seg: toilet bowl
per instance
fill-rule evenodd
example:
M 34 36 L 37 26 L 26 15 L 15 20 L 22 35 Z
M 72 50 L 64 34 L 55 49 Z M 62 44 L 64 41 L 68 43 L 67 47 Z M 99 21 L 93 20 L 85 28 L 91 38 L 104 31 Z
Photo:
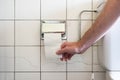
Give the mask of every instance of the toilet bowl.
M 120 80 L 120 72 L 115 72 L 111 71 L 113 72 L 107 71 L 106 74 L 106 80 Z
M 118 18 L 116 22 L 112 25 L 112 27 L 106 34 L 103 38 L 103 46 L 99 46 L 98 49 L 98 61 L 99 59 L 100 65 L 102 65 L 106 70 L 106 80 L 120 80 L 120 62 L 119 64 L 120 58 L 120 18 Z

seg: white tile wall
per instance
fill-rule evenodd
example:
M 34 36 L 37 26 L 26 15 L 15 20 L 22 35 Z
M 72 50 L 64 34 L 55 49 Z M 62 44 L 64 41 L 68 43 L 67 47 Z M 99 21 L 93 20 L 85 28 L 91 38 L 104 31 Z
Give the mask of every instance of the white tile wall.
M 41 80 L 66 80 L 66 73 L 60 73 L 54 72 L 56 73 L 42 73 L 41 76 Z
M 93 18 L 96 19 L 104 7 L 105 5 L 106 0 L 93 0 L 93 9 L 98 11 L 98 13 L 94 13 Z M 101 6 L 101 4 L 102 4 L 102 5 Z
M 41 8 L 42 6 L 41 11 L 41 15 L 42 19 L 53 19 L 51 20 L 56 19 L 65 19 L 66 17 L 66 0 L 41 0 Z
M 16 0 L 16 5 L 15 8 L 16 6 L 15 10 L 16 14 L 16 19 L 40 19 L 40 0 Z
M 68 80 L 91 80 L 91 73 L 87 72 L 89 73 L 85 72 L 75 72 L 77 73 L 73 72 L 69 72 L 68 75 Z
M 67 37 L 68 35 L 67 40 L 72 42 L 77 41 L 80 39 L 80 34 L 81 36 L 80 29 L 80 21 L 67 21 Z
M 97 46 L 94 46 L 93 49 L 93 62 L 94 66 L 93 64 L 93 70 L 96 71 L 105 71 L 101 65 L 100 65 L 98 57 L 98 52 L 97 48 L 98 50 Z
M 16 45 L 40 45 L 40 21 L 16 21 L 16 31 L 15 29 L 16 33 L 15 37 L 16 39 Z
M 14 45 L 14 22 L 12 21 L 0 21 L 0 45 Z
M 69 61 L 68 62 L 68 71 L 91 71 L 92 67 L 92 48 L 91 47 L 85 52 L 83 53 L 85 54 L 80 54 L 73 56 L 73 58 Z
M 66 62 L 59 61 L 61 60 L 57 58 L 53 60 L 48 60 L 45 56 L 45 54 L 44 47 L 41 47 L 41 70 L 44 71 L 66 71 Z
M 106 77 L 106 73 L 104 72 L 99 72 L 97 73 L 96 71 L 95 76 L 95 80 L 106 80 L 105 75 Z
M 91 10 L 91 0 L 83 0 L 85 1 L 81 0 L 67 0 L 67 4 L 68 14 L 68 19 L 80 19 L 80 13 L 84 10 Z M 88 18 L 91 16 L 89 15 L 85 15 L 84 18 Z M 87 6 L 86 7 L 86 5 L 87 5 Z
M 16 73 L 16 80 L 40 80 L 40 73 Z
M 14 74 L 12 73 L 0 73 L 0 80 L 14 80 Z
M 0 0 L 0 19 L 13 19 L 14 17 L 14 0 Z
M 92 21 L 81 21 L 81 36 L 83 36 L 87 30 L 91 27 L 92 23 Z
M 0 47 L 0 71 L 14 71 L 14 48 L 12 47 Z
M 40 47 L 16 47 L 16 71 L 40 71 Z
M 40 23 L 39 19 L 54 20 L 64 20 L 68 19 L 67 22 L 67 40 L 71 42 L 76 41 L 80 39 L 80 35 L 83 36 L 86 31 L 91 27 L 92 21 L 89 20 L 92 19 L 92 17 L 91 12 L 85 12 L 81 15 L 82 21 L 76 19 L 80 19 L 80 13 L 84 10 L 92 10 L 92 2 L 90 1 L 93 1 L 93 9 L 95 10 L 100 0 L 42 0 L 0 0 L 0 19 L 8 19 L 8 20 L 7 21 L 3 20 L 4 21 L 0 20 L 0 72 L 0 80 L 40 80 L 41 77 L 41 80 L 67 80 L 65 79 L 72 80 L 89 80 L 91 79 L 92 63 L 92 53 L 93 55 L 93 70 L 96 71 L 95 74 L 95 80 L 105 80 L 105 74 L 104 69 L 100 68 L 99 62 L 97 58 L 98 53 L 97 48 L 99 44 L 102 45 L 101 41 L 96 44 L 93 48 L 93 52 L 91 47 L 83 54 L 73 56 L 73 57 L 67 64 L 67 69 L 66 68 L 66 62 L 62 62 L 58 59 L 56 59 L 51 61 L 47 61 L 45 57 L 44 47 L 43 44 L 40 44 L 40 41 L 42 42 L 44 40 L 40 40 L 40 27 Z M 1 73 L 1 71 L 14 71 L 14 55 L 15 57 L 15 70 L 17 71 L 14 77 L 14 73 Z M 16 18 L 15 25 L 14 25 L 14 21 L 10 20 L 9 19 L 14 19 L 14 17 Z M 8 47 L 10 46 L 15 46 L 15 55 L 14 54 L 14 47 Z M 93 17 L 95 20 L 96 18 L 96 14 L 95 13 Z M 68 70 L 67 77 L 66 75 L 65 71 Z M 14 7 L 15 9 L 15 17 L 14 14 Z M 15 8 L 14 5 L 14 1 L 15 1 Z M 15 31 L 14 33 L 14 28 L 15 26 Z M 14 42 L 14 38 L 15 36 L 15 40 Z M 42 71 L 40 74 L 40 70 Z M 14 44 L 15 41 L 15 45 Z

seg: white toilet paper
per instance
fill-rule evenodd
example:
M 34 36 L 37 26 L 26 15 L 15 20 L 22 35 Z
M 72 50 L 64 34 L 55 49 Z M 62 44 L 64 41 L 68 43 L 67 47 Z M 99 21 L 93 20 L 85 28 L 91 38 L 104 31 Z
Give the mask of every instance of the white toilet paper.
M 60 47 L 60 46 L 62 42 L 61 37 L 61 33 L 44 33 L 44 44 L 45 52 L 45 56 L 47 60 L 57 60 L 55 59 L 60 58 L 57 54 L 56 56 L 56 51 L 61 48 Z

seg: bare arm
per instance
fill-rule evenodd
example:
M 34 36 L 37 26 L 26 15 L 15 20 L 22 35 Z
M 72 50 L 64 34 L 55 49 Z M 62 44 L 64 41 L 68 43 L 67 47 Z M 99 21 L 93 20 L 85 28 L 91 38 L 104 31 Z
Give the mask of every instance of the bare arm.
M 96 40 L 100 38 L 102 35 L 103 37 L 103 35 L 111 26 L 116 20 L 119 16 L 120 14 L 120 0 L 108 0 L 107 4 L 106 5 L 101 13 L 98 17 L 95 22 L 91 27 L 84 35 L 80 41 L 78 42 L 80 47 L 80 52 L 82 48 L 83 53 L 87 48 L 89 48 L 95 41 L 96 43 Z
M 120 0 L 108 0 L 108 1 L 105 6 L 103 10 L 94 23 L 91 27 L 84 35 L 81 39 L 80 41 L 76 42 L 66 42 L 61 45 L 61 49 L 56 52 L 58 55 L 62 55 L 61 61 L 62 60 L 66 60 L 64 61 L 71 59 L 72 56 L 77 53 L 82 53 L 86 50 L 97 40 L 102 36 L 103 36 L 104 33 L 109 30 L 113 23 L 116 21 L 120 14 L 120 5 L 119 7 L 120 3 Z

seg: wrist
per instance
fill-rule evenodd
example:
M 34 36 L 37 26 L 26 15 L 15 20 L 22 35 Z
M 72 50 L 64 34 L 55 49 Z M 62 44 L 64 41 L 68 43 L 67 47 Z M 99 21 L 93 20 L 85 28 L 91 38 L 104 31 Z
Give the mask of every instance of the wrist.
M 80 51 L 78 47 L 76 49 L 75 47 L 75 52 L 76 54 L 80 54 Z
M 79 41 L 77 44 L 77 48 L 76 46 L 75 51 L 76 54 L 80 54 L 84 51 L 85 47 L 85 45 L 82 45 Z

